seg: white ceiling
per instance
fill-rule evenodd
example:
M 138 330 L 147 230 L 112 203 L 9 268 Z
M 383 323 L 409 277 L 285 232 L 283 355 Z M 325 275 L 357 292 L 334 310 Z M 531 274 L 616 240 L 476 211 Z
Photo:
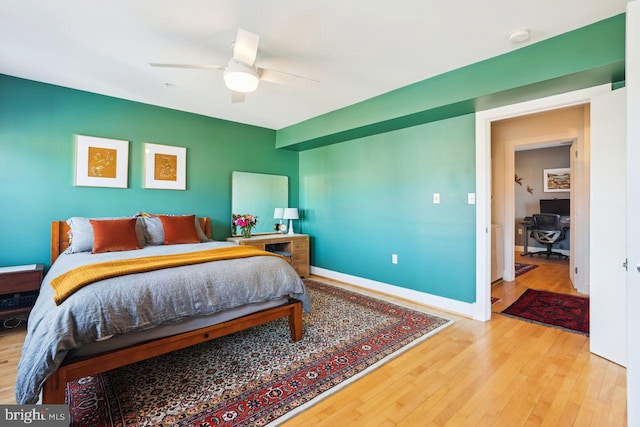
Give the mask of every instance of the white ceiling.
M 624 12 L 627 0 L 322 0 L 55 0 L 0 0 L 0 73 L 131 100 L 274 129 L 278 129 L 465 65 L 519 48 L 508 41 L 507 34 L 515 28 L 531 28 L 530 44 Z M 149 67 L 148 62 L 158 62 L 225 65 L 231 54 L 231 46 L 239 26 L 261 36 L 256 65 L 314 78 L 322 83 L 299 86 L 281 85 L 265 82 L 241 104 L 232 104 L 220 71 L 158 68 Z

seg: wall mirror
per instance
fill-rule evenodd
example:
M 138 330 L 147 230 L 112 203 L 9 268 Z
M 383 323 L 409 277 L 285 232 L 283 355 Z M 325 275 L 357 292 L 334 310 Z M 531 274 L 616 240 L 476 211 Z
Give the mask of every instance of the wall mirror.
M 232 171 L 232 214 L 250 214 L 258 217 L 257 225 L 252 230 L 252 234 L 265 233 L 274 233 L 274 224 L 278 221 L 273 218 L 275 207 L 288 207 L 288 177 L 286 176 Z M 232 226 L 232 235 L 238 235 L 239 231 Z

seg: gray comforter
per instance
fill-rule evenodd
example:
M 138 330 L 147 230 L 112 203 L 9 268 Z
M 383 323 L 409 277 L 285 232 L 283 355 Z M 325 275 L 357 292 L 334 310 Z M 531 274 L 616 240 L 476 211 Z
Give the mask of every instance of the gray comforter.
M 53 290 L 49 283 L 55 277 L 78 266 L 120 258 L 124 256 L 135 257 L 190 252 L 231 245 L 226 242 L 209 242 L 209 243 L 146 247 L 141 250 L 99 254 L 81 253 L 60 255 L 44 279 L 38 299 L 29 317 L 27 334 L 19 363 L 15 392 L 17 404 L 31 404 L 37 401 L 44 382 L 58 367 L 69 351 L 90 342 L 131 331 L 148 329 L 166 323 L 176 322 L 194 316 L 205 315 L 251 303 L 276 299 L 285 295 L 290 295 L 303 302 L 303 307 L 307 312 L 310 307 L 309 297 L 302 281 L 286 261 L 278 257 L 269 256 L 227 260 L 160 270 L 103 280 L 84 287 L 72 295 L 57 307 L 53 300 Z

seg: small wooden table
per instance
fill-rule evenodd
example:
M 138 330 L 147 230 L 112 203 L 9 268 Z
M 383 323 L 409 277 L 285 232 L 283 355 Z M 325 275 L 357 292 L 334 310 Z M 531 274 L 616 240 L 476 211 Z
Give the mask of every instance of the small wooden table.
M 44 265 L 42 264 L 27 265 L 7 267 L 0 267 L 0 318 L 15 318 L 29 313 L 34 304 L 43 279 Z
M 267 234 L 263 235 L 255 235 L 249 238 L 237 237 L 233 237 L 227 238 L 227 241 L 233 242 L 239 245 L 249 245 L 257 247 L 263 250 L 274 252 L 286 252 L 290 254 L 290 262 L 292 266 L 300 276 L 304 278 L 309 276 L 309 236 L 305 234 Z

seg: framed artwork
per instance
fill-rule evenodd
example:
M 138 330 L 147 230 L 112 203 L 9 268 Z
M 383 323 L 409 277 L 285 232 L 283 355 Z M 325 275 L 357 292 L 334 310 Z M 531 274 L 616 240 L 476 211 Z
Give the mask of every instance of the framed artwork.
M 75 186 L 128 188 L 128 159 L 129 141 L 111 139 L 80 135 L 76 135 L 76 157 Z
M 570 181 L 570 168 L 558 168 L 554 169 L 543 169 L 543 182 L 544 192 L 567 192 L 571 190 Z
M 145 157 L 144 187 L 148 189 L 159 189 L 186 190 L 186 147 L 179 147 L 162 145 L 149 143 L 144 143 Z

